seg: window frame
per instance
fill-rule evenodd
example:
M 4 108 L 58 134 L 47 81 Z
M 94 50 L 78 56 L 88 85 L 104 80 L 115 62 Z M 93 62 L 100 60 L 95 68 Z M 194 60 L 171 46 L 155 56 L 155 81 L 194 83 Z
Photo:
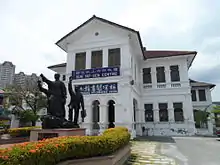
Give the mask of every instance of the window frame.
M 91 51 L 91 68 L 102 68 L 103 66 L 103 50 L 95 50 Z M 96 63 L 98 61 L 97 58 L 98 60 L 97 56 L 100 55 L 101 58 L 99 62 L 102 62 L 100 64 Z M 96 52 L 101 52 L 101 56 L 99 53 L 98 55 L 94 53 L 98 53 Z
M 169 120 L 168 107 L 168 103 L 158 103 L 159 111 L 159 118 L 160 122 L 168 122 Z M 162 104 L 166 105 L 166 108 L 161 108 L 160 104 L 161 106 Z M 164 114 L 166 114 L 166 116 L 164 118 L 160 117 Z M 162 119 L 164 120 L 161 120 Z
M 108 67 L 117 67 L 121 66 L 121 48 L 112 48 L 108 49 Z M 113 51 L 119 51 L 119 55 L 118 53 L 117 55 L 118 52 L 110 52 Z
M 78 70 L 82 70 L 86 69 L 86 52 L 77 52 L 79 53 L 75 53 L 75 70 L 77 71 Z M 83 66 L 80 66 L 80 61 L 77 61 L 77 55 L 79 57 L 80 56 L 84 56 L 84 62 Z
M 199 101 L 207 101 L 206 94 L 206 90 L 204 89 L 199 89 L 198 92 L 199 97 Z M 202 98 L 200 94 L 202 94 L 199 92 L 204 92 L 203 95 L 204 93 L 204 98 Z
M 145 68 L 142 69 L 142 72 L 143 72 L 142 78 L 143 77 L 143 84 L 152 84 L 152 75 L 151 75 L 151 67 Z M 146 73 L 145 70 L 148 70 Z M 146 79 L 145 79 L 145 76 L 146 76 Z M 150 80 L 149 82 L 148 80 Z M 149 69 L 149 70 L 148 69 Z M 149 76 L 149 77 L 148 76 Z M 146 81 L 145 81 L 146 80 Z
M 151 103 L 146 103 L 148 104 L 144 104 L 145 114 L 145 122 L 153 122 L 154 120 L 154 115 L 153 108 L 153 104 Z M 149 110 L 147 107 L 147 105 L 150 105 L 151 107 Z M 146 117 L 146 115 L 150 115 L 153 117 Z
M 170 76 L 171 82 L 180 82 L 180 78 L 179 65 L 171 65 L 170 68 Z M 172 69 L 172 67 L 178 67 L 176 69 Z M 177 78 L 176 76 L 177 74 Z
M 163 66 L 157 66 L 156 69 L 156 73 L 157 83 L 166 83 L 166 78 L 165 67 Z M 160 70 L 158 69 L 163 68 L 163 72 L 158 71 Z M 162 73 L 162 75 L 159 75 L 159 73 Z M 158 77 L 161 76 L 163 77 Z

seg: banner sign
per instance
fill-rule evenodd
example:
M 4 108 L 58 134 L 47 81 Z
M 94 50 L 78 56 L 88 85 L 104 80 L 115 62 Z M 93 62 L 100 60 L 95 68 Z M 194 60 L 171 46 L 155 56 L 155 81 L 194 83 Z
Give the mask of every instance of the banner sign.
M 120 67 L 106 67 L 104 68 L 96 68 L 81 70 L 76 71 L 72 71 L 72 74 L 73 80 L 79 79 L 96 78 L 106 77 L 119 76 L 120 74 Z
M 118 84 L 116 83 L 104 83 L 100 84 L 93 84 L 79 85 L 75 85 L 80 88 L 81 93 L 85 95 L 92 94 L 103 94 L 114 93 L 118 93 Z

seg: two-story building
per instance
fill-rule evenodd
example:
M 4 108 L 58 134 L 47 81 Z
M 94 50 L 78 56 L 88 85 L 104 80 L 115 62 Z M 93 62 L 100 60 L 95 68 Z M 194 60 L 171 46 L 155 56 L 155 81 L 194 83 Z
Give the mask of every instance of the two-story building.
M 148 50 L 143 46 L 139 32 L 130 28 L 114 23 L 99 17 L 94 16 L 55 43 L 67 53 L 67 58 L 66 63 L 50 66 L 48 68 L 62 75 L 62 79 L 67 85 L 69 76 L 73 76 L 73 86 L 79 86 L 84 96 L 85 104 L 87 115 L 83 123 L 83 127 L 87 128 L 87 133 L 92 134 L 96 131 L 101 132 L 110 127 L 119 126 L 126 126 L 131 132 L 133 136 L 146 134 L 151 135 L 194 135 L 196 131 L 195 128 L 191 95 L 191 88 L 189 80 L 188 71 L 197 53 L 194 51 L 154 51 Z M 68 95 L 67 103 L 71 100 Z M 68 108 L 66 114 L 68 117 Z

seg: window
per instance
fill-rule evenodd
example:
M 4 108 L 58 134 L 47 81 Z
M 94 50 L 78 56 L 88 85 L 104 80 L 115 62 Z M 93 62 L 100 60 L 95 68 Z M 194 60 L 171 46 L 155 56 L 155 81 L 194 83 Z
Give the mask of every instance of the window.
M 165 83 L 165 68 L 163 67 L 158 67 L 156 68 L 157 74 L 157 83 Z
M 173 103 L 174 111 L 174 117 L 176 122 L 184 121 L 183 111 L 182 107 L 183 109 L 182 103 Z
M 152 83 L 151 74 L 151 68 L 143 68 L 143 83 L 145 84 Z
M 152 122 L 153 120 L 153 104 L 146 104 L 144 105 L 145 107 L 145 121 L 148 122 Z
M 196 95 L 196 91 L 195 90 L 191 90 L 191 93 L 192 101 L 197 101 Z
M 83 53 L 76 53 L 75 60 L 75 70 L 81 70 L 85 69 L 86 65 L 86 52 L 81 52 Z
M 206 95 L 205 90 L 199 90 L 199 100 L 202 101 L 206 101 Z
M 166 121 L 164 122 L 168 121 L 168 116 L 167 103 L 159 103 L 159 113 L 160 121 Z
M 64 74 L 62 77 L 63 82 L 64 81 L 66 80 L 66 76 Z
M 98 51 L 92 51 L 91 64 L 91 68 L 101 68 L 102 66 L 102 50 Z
M 111 67 L 116 66 L 120 66 L 121 62 L 120 48 L 115 48 L 117 49 L 109 49 L 108 52 L 108 66 Z
M 179 66 L 177 65 L 172 65 L 174 66 L 170 66 L 170 70 L 171 82 L 176 82 L 180 81 L 179 70 Z

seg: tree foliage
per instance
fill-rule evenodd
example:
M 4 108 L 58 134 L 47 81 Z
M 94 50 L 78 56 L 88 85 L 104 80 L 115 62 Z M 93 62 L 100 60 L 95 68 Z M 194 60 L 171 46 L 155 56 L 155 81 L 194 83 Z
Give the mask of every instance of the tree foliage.
M 220 114 L 220 106 L 219 105 L 215 105 L 217 106 L 214 106 L 212 111 L 211 112 L 216 114 Z
M 7 87 L 6 92 L 10 93 L 9 94 L 9 100 L 10 106 L 14 106 L 12 113 L 20 117 L 18 118 L 24 122 L 32 122 L 32 125 L 35 125 L 35 123 L 38 118 L 37 114 L 42 108 L 46 108 L 47 106 L 47 100 L 46 96 L 41 93 L 38 88 L 37 85 L 28 85 L 28 84 L 24 86 L 12 85 Z

